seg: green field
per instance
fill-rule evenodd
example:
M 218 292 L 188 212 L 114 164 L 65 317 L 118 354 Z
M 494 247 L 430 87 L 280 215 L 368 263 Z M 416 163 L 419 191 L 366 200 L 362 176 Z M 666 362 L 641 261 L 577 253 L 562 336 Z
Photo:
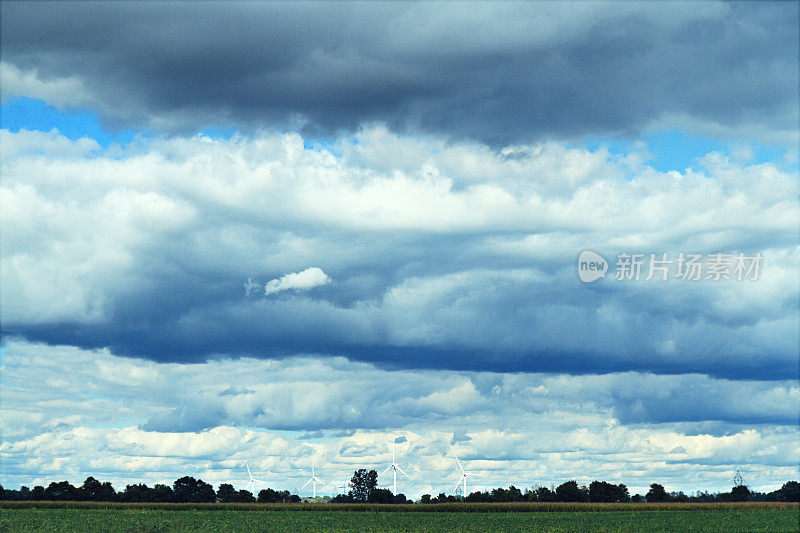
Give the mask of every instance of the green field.
M 46 504 L 38 507 L 34 505 L 0 505 L 0 531 L 96 532 L 105 531 L 302 531 L 510 531 L 700 531 L 784 532 L 799 531 L 800 509 L 795 505 L 672 505 L 629 507 L 618 506 L 582 507 L 569 506 L 570 511 L 551 506 L 516 505 L 510 512 L 509 507 L 473 506 L 460 511 L 434 506 L 429 510 L 417 505 L 400 512 L 377 506 L 346 510 L 330 506 L 304 506 L 291 510 L 283 506 L 250 506 L 246 508 L 219 506 L 156 507 L 144 505 L 127 506 L 93 505 Z

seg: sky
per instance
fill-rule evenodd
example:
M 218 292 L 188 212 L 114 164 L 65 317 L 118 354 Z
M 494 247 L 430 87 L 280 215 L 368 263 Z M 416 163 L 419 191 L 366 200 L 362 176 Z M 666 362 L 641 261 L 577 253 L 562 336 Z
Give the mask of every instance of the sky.
M 641 494 L 654 482 L 676 491 L 729 490 L 737 468 L 752 490 L 772 490 L 799 476 L 800 350 L 799 60 L 798 3 L 350 3 L 3 3 L 0 67 L 0 319 L 0 484 L 8 488 L 95 476 L 121 489 L 130 482 L 169 483 L 184 474 L 245 488 L 247 465 L 272 488 L 299 491 L 314 464 L 324 494 L 335 494 L 356 468 L 387 468 L 395 441 L 399 465 L 410 475 L 397 488 L 411 497 L 453 491 L 459 479 L 455 454 L 471 473 L 470 488 L 552 486 L 568 480 L 622 482 Z M 606 261 L 604 275 L 587 283 L 578 267 L 584 250 Z M 758 266 L 716 280 L 714 254 Z M 694 255 L 704 269 L 698 280 L 681 276 L 681 262 Z M 624 276 L 625 254 L 643 259 L 640 279 Z

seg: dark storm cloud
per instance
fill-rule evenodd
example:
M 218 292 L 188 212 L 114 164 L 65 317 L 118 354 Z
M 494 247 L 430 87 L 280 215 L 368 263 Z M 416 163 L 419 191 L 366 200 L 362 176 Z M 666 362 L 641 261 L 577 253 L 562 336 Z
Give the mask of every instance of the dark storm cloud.
M 37 69 L 42 79 L 77 75 L 85 79 L 105 118 L 118 127 L 156 127 L 176 131 L 212 126 L 259 127 L 300 127 L 313 134 L 350 130 L 367 121 L 382 121 L 402 131 L 434 131 L 457 137 L 471 136 L 494 144 L 554 137 L 635 132 L 667 114 L 725 128 L 755 128 L 760 131 L 795 131 L 797 120 L 797 4 L 699 4 L 687 5 L 610 3 L 481 5 L 379 4 L 126 4 L 56 3 L 3 3 L 3 59 L 21 69 Z
M 798 377 L 794 341 L 787 338 L 770 343 L 748 337 L 758 322 L 793 314 L 789 294 L 771 314 L 757 307 L 741 315 L 717 314 L 706 306 L 714 298 L 707 294 L 682 294 L 673 288 L 660 292 L 650 288 L 634 292 L 584 287 L 575 278 L 571 268 L 557 275 L 538 282 L 491 280 L 484 295 L 480 278 L 423 308 L 371 301 L 367 294 L 358 302 L 342 296 L 338 286 L 318 288 L 309 294 L 288 294 L 273 298 L 243 298 L 239 279 L 221 282 L 214 279 L 225 274 L 208 272 L 203 279 L 183 275 L 150 283 L 151 287 L 115 297 L 109 320 L 96 324 L 12 325 L 3 332 L 53 344 L 68 344 L 90 349 L 107 347 L 116 354 L 168 362 L 201 362 L 217 356 L 283 358 L 305 353 L 344 357 L 390 369 L 405 368 L 505 372 L 563 372 L 575 375 L 636 371 L 669 374 L 695 373 L 730 379 L 786 380 Z M 677 355 L 659 353 L 659 339 L 675 335 L 682 347 Z M 386 252 L 382 284 L 396 276 L 389 265 L 398 257 Z M 404 338 L 404 327 L 430 329 L 425 338 Z M 615 325 L 604 323 L 602 310 L 614 309 Z M 333 274 L 347 288 L 349 276 L 359 277 L 359 272 Z M 459 247 L 440 243 L 454 257 Z M 638 411 L 631 407 L 624 416 L 634 417 Z M 142 262 L 164 260 L 150 256 Z M 463 306 L 451 300 L 468 301 Z

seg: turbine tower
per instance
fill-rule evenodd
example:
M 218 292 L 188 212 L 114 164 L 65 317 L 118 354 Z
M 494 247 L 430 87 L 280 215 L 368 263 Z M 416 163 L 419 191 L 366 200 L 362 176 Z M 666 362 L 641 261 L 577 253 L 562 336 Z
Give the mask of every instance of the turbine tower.
M 255 495 L 255 484 L 258 483 L 263 483 L 265 484 L 266 482 L 261 480 L 255 479 L 253 478 L 248 464 L 246 462 L 246 468 L 248 473 L 249 479 L 249 483 L 245 486 L 249 487 L 250 492 Z
M 458 490 L 459 486 L 463 484 L 462 497 L 466 497 L 468 495 L 467 488 L 467 477 L 475 474 L 465 472 L 457 456 L 454 455 L 461 473 L 461 478 L 457 484 L 454 490 Z
M 396 464 L 395 453 L 395 446 L 397 442 L 393 441 L 393 457 L 391 465 L 384 470 L 381 474 L 382 475 L 391 470 L 393 471 L 393 495 L 397 497 L 397 473 L 398 471 L 406 477 L 410 479 L 408 475 Z
M 323 482 L 316 477 L 315 472 L 315 468 L 313 464 L 312 466 L 312 476 L 301 488 L 301 490 L 305 488 L 309 483 L 313 483 L 313 497 L 316 498 L 316 485 L 318 482 L 324 486 L 324 482 Z

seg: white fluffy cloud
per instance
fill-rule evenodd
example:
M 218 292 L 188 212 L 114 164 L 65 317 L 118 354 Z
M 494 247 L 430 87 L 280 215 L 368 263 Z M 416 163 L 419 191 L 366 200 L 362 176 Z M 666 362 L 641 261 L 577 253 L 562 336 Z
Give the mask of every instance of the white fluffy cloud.
M 271 280 L 265 285 L 265 294 L 268 295 L 288 290 L 306 290 L 329 283 L 330 279 L 319 267 L 311 267 L 297 273 L 290 273 L 285 275 L 280 278 Z

